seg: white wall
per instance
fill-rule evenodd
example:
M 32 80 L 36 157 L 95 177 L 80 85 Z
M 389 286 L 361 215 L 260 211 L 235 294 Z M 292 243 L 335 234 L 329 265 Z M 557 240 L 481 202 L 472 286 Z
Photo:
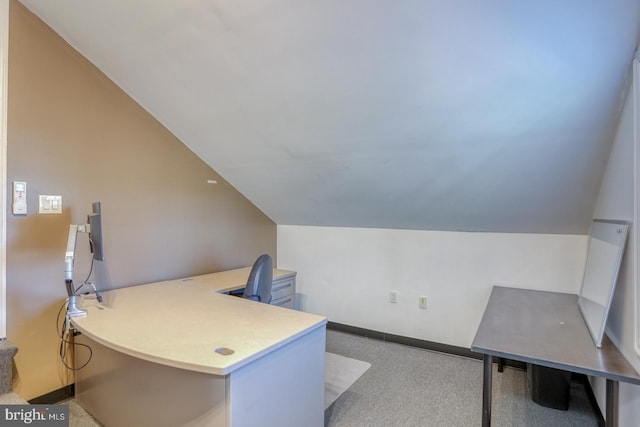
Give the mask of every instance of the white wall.
M 298 271 L 297 290 L 299 294 L 299 308 L 305 311 L 326 315 L 330 321 L 468 348 L 471 344 L 490 293 L 492 284 L 502 284 L 519 287 L 575 293 L 579 291 L 586 254 L 586 235 L 556 235 L 452 232 L 297 226 L 278 226 L 278 267 Z M 425 311 L 418 308 L 418 295 L 428 296 L 428 307 Z M 398 304 L 389 303 L 390 289 L 398 290 Z
M 640 372 L 640 358 L 635 348 L 636 344 L 635 339 L 637 327 L 636 306 L 636 281 L 635 277 L 637 243 L 639 235 L 636 207 L 638 200 L 636 185 L 638 177 L 638 162 L 633 160 L 638 157 L 637 148 L 638 135 L 634 129 L 634 123 L 640 119 L 640 110 L 634 104 L 634 90 L 638 91 L 640 83 L 640 76 L 636 75 L 636 80 L 628 94 L 598 198 L 593 218 L 617 219 L 635 222 L 631 228 L 621 269 L 608 319 L 606 333 L 618 347 L 636 370 Z M 620 383 L 619 426 L 640 427 L 640 387 Z M 605 394 L 606 381 L 592 377 L 591 382 L 604 414 Z M 640 69 L 635 72 L 640 75 Z
M 501 234 L 292 226 L 280 225 L 278 229 L 278 267 L 298 270 L 299 309 L 328 316 L 331 321 L 469 348 L 493 284 L 577 293 L 580 287 L 586 254 L 587 237 L 574 235 Z M 637 225 L 640 221 L 638 209 L 640 186 L 633 184 L 639 181 L 640 152 L 637 147 L 640 143 L 640 68 L 637 64 L 636 81 L 630 94 L 636 93 L 635 107 L 631 94 L 627 99 L 602 183 L 593 217 L 628 220 L 633 222 L 607 326 L 607 334 L 636 369 L 640 372 L 640 357 L 636 351 L 636 335 L 640 334 L 636 304 L 640 305 L 640 294 L 635 285 L 636 247 L 640 237 Z M 621 383 L 620 387 L 619 426 L 624 427 L 640 427 L 640 387 Z M 596 378 L 592 381 L 600 406 L 604 409 L 605 381 Z M 427 311 L 416 308 L 418 295 L 428 296 Z M 399 290 L 399 304 L 388 303 L 389 289 Z

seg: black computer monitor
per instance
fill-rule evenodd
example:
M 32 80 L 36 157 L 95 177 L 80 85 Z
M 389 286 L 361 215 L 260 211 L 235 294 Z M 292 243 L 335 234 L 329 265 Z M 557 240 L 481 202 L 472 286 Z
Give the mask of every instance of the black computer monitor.
M 92 205 L 92 213 L 88 215 L 88 222 L 90 226 L 89 240 L 92 253 L 95 260 L 102 261 L 104 260 L 102 233 L 101 208 L 101 202 L 94 202 Z

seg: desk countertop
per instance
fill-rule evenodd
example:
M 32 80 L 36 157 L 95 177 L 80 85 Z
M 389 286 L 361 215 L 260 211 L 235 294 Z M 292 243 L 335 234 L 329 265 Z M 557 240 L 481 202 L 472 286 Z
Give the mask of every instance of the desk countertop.
M 78 330 L 97 342 L 110 348 L 138 358 L 174 367 L 219 375 L 225 375 L 317 328 L 326 325 L 325 317 L 260 303 L 219 293 L 226 290 L 237 289 L 242 282 L 246 282 L 249 272 L 249 268 L 123 288 L 102 293 L 104 301 L 99 305 L 94 297 L 83 297 L 79 303 L 79 307 L 88 311 L 87 316 L 71 319 Z M 220 355 L 215 350 L 222 347 L 234 350 L 232 355 Z M 296 273 L 280 270 L 273 273 L 274 277 Z
M 470 350 L 486 354 L 589 375 L 593 375 L 640 385 L 640 376 L 606 335 L 601 348 L 596 347 L 579 312 L 577 295 L 553 292 L 511 288 L 495 286 Z
M 204 284 L 210 289 L 222 293 L 244 288 L 246 284 L 251 271 L 251 267 L 246 267 L 198 276 L 187 277 L 179 280 L 186 281 L 191 281 L 195 283 Z M 273 269 L 273 280 L 282 279 L 295 276 L 296 272 L 287 270 L 277 269 Z

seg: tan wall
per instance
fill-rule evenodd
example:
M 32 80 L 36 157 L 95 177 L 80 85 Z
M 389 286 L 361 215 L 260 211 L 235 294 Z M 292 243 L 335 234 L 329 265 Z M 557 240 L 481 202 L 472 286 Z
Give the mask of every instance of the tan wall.
M 69 223 L 84 223 L 93 201 L 102 201 L 106 261 L 95 263 L 94 282 L 102 290 L 153 281 L 222 270 L 251 264 L 260 253 L 276 254 L 276 225 L 219 176 L 97 69 L 18 2 L 13 0 L 10 4 L 8 135 L 8 181 L 27 181 L 29 215 L 19 217 L 7 212 L 7 335 L 20 349 L 15 359 L 14 390 L 27 399 L 43 395 L 73 382 L 73 377 L 59 362 L 56 315 L 66 296 L 64 284 L 64 257 Z M 63 215 L 38 215 L 37 200 L 39 194 L 63 195 Z M 75 271 L 76 284 L 84 279 L 89 270 L 86 236 L 80 236 Z M 218 185 L 207 184 L 208 179 L 218 180 Z

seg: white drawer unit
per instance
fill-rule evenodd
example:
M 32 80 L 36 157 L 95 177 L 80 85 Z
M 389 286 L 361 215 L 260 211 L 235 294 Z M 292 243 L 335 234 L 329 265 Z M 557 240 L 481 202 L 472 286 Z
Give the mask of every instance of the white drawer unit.
M 275 270 L 274 273 L 272 288 L 272 299 L 271 304 L 292 309 L 295 309 L 295 296 L 296 272 L 285 271 L 285 274 L 277 275 Z

